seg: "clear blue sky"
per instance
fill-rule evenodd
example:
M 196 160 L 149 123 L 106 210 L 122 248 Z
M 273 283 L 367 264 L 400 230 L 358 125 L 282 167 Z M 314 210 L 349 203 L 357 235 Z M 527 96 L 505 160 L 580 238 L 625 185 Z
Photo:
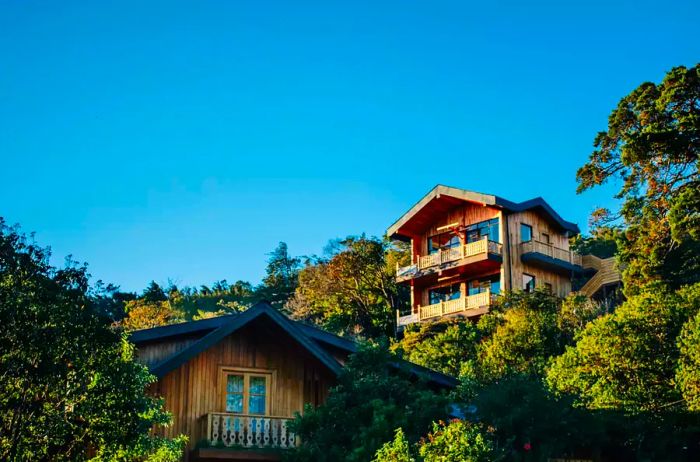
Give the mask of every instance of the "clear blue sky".
M 411 2 L 342 2 L 189 1 L 47 2 L 7 0 L 0 3 L 0 216 L 37 234 L 37 241 L 52 246 L 58 263 L 68 254 L 89 263 L 93 277 L 117 283 L 127 290 L 140 290 L 152 279 L 193 286 L 219 279 L 260 281 L 268 252 L 284 239 L 295 255 L 320 253 L 328 239 L 358 233 L 378 235 L 436 183 L 496 194 L 518 201 L 542 195 L 567 219 L 585 226 L 591 209 L 609 203 L 610 190 L 575 195 L 575 171 L 587 158 L 596 132 L 605 128 L 607 116 L 621 97 L 645 80 L 659 81 L 673 65 L 694 65 L 700 58 L 700 1 Z

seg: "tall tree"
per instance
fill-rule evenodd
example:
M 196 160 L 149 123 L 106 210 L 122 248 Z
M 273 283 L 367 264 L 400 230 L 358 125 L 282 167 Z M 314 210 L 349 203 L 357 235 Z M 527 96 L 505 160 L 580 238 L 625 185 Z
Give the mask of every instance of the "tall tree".
M 301 260 L 297 257 L 290 257 L 287 244 L 284 242 L 280 242 L 275 250 L 270 253 L 266 269 L 266 275 L 262 282 L 262 285 L 257 289 L 256 297 L 265 299 L 274 306 L 282 307 L 293 294 L 298 284 L 298 277 L 301 266 Z
M 317 323 L 328 329 L 342 334 L 359 335 L 372 338 L 392 334 L 396 310 L 403 302 L 394 278 L 395 266 L 388 261 L 395 261 L 388 258 L 395 250 L 389 242 L 374 238 L 369 238 L 364 236 L 353 236 L 337 241 L 332 241 L 327 250 L 328 257 L 318 259 L 304 268 L 299 275 L 299 287 L 287 306 L 294 317 Z
M 607 130 L 598 134 L 589 162 L 577 171 L 579 193 L 616 178 L 623 183 L 616 197 L 622 200 L 622 207 L 617 213 L 601 209 L 594 214 L 598 223 L 621 217 L 627 226 L 620 247 L 620 257 L 627 266 L 624 272 L 625 291 L 629 295 L 637 292 L 641 286 L 651 281 L 660 280 L 674 288 L 700 281 L 700 223 L 700 178 L 698 172 L 700 161 L 700 63 L 692 68 L 678 67 L 671 70 L 660 84 L 648 82 L 641 85 L 622 99 L 609 118 Z
M 170 422 L 161 402 L 147 396 L 144 389 L 155 379 L 144 366 L 134 362 L 133 349 L 121 331 L 112 327 L 112 321 L 91 296 L 86 269 L 71 263 L 61 270 L 50 265 L 48 251 L 29 241 L 15 229 L 8 228 L 0 218 L 0 361 L 0 460 L 86 460 L 90 454 L 100 460 L 177 460 L 182 452 L 179 443 L 150 436 L 151 426 Z

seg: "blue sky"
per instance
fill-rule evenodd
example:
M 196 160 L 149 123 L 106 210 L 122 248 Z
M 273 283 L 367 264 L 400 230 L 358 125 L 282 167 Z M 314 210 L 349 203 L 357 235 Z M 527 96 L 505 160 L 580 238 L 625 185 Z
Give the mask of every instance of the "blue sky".
M 607 116 L 620 98 L 645 80 L 659 81 L 673 65 L 693 65 L 700 59 L 700 3 L 691 1 L 481 2 L 341 2 L 191 1 L 47 2 L 10 0 L 0 3 L 0 215 L 52 246 L 58 263 L 68 254 L 88 263 L 93 277 L 117 283 L 127 290 L 140 290 L 152 279 L 194 286 L 219 279 L 260 281 L 267 253 L 284 240 L 297 255 L 320 253 L 328 239 L 365 232 L 376 236 L 437 183 L 492 193 L 517 201 L 542 195 L 567 219 L 585 226 L 591 209 L 610 204 L 611 189 L 575 195 L 575 170 L 586 161 L 596 132 L 605 128 Z

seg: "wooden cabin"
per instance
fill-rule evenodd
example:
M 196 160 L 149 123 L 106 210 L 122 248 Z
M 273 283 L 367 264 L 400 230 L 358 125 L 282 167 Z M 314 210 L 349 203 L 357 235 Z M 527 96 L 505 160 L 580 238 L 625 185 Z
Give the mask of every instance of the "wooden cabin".
M 308 325 L 291 320 L 266 303 L 260 303 L 242 313 L 132 332 L 131 340 L 136 346 L 139 360 L 146 364 L 158 380 L 151 388 L 150 393 L 165 398 L 165 408 L 173 414 L 173 426 L 159 430 L 164 436 L 172 437 L 182 434 L 190 437 L 184 460 L 193 461 L 224 460 L 279 460 L 283 452 L 299 442 L 288 426 L 289 421 L 308 404 L 316 406 L 324 402 L 348 356 L 357 349 L 353 342 Z M 456 379 L 410 363 L 411 372 L 425 377 L 436 387 L 455 387 Z
M 433 321 L 444 316 L 478 316 L 487 312 L 495 297 L 503 290 L 520 290 L 531 291 L 540 286 L 563 298 L 572 291 L 572 282 L 577 276 L 594 273 L 597 269 L 585 268 L 581 256 L 569 249 L 569 238 L 579 233 L 578 225 L 563 219 L 542 197 L 518 203 L 496 196 L 461 189 L 438 185 L 387 229 L 389 238 L 410 242 L 412 255 L 411 265 L 397 268 L 397 282 L 410 285 L 411 291 L 410 311 L 396 314 L 399 328 L 415 322 Z M 595 281 L 586 289 L 594 293 L 600 288 Z

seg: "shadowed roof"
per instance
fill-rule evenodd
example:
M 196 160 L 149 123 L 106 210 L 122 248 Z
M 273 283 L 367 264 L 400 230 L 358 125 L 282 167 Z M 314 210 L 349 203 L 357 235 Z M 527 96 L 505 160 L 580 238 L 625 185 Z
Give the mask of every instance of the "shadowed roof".
M 439 217 L 443 216 L 453 208 L 467 202 L 500 209 L 509 212 L 519 212 L 537 209 L 547 216 L 550 221 L 564 231 L 577 235 L 580 231 L 576 224 L 563 219 L 543 198 L 539 197 L 518 203 L 513 202 L 498 196 L 487 194 L 441 185 L 437 185 L 386 230 L 389 238 L 405 240 L 413 235 L 419 234 L 418 229 L 426 229 Z
M 342 350 L 349 354 L 356 352 L 358 347 L 354 341 L 336 335 L 307 324 L 289 319 L 266 302 L 261 302 L 241 313 L 135 331 L 130 334 L 130 340 L 137 346 L 154 342 L 196 335 L 202 335 L 194 343 L 151 367 L 151 372 L 160 378 L 238 330 L 256 319 L 264 318 L 276 324 L 336 375 L 341 371 L 343 365 L 325 349 L 329 346 Z M 441 386 L 454 387 L 458 383 L 455 378 L 406 361 L 396 361 L 392 366 L 406 369 L 413 374 L 426 377 L 429 381 Z

